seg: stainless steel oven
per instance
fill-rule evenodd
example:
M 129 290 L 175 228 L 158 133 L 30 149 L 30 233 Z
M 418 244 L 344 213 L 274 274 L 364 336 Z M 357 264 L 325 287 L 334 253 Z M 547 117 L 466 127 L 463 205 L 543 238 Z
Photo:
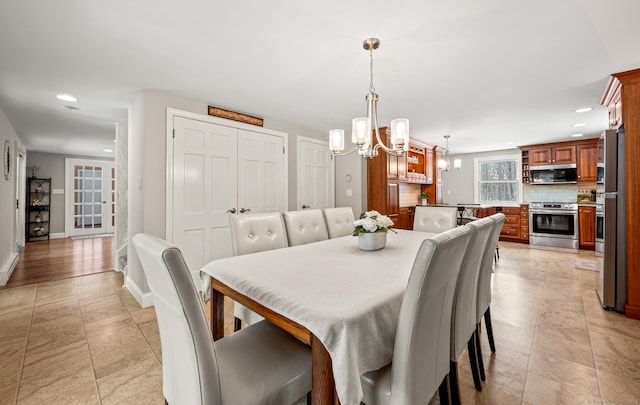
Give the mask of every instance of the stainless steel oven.
M 604 214 L 604 207 L 602 204 L 596 205 L 596 224 L 595 247 L 595 256 L 604 256 L 604 221 L 605 221 Z
M 578 221 L 578 203 L 561 203 L 553 202 L 549 203 L 537 202 L 529 204 L 530 226 L 530 244 L 544 246 L 578 250 L 579 246 Z

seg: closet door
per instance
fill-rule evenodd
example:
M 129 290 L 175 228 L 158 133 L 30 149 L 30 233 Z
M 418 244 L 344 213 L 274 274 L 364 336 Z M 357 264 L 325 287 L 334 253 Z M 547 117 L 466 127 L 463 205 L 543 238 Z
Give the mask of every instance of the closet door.
M 284 137 L 245 130 L 238 130 L 238 211 L 240 215 L 248 209 L 253 213 L 258 212 L 282 212 L 286 210 L 286 198 L 287 194 L 284 188 L 284 181 L 286 174 L 284 170 Z
M 175 135 L 174 139 L 173 186 L 173 242 L 182 249 L 188 265 L 194 271 L 215 258 L 231 256 L 231 245 L 227 211 L 237 206 L 237 129 L 207 122 L 179 117 L 175 117 L 174 122 Z
M 171 217 L 171 235 L 167 235 L 183 252 L 187 263 L 194 273 L 211 260 L 231 256 L 232 248 L 228 215 L 242 215 L 241 211 L 249 212 L 286 211 L 287 198 L 284 147 L 285 137 L 256 131 L 252 131 L 210 122 L 205 116 L 202 120 L 173 116 L 173 187 L 170 191 L 173 209 Z

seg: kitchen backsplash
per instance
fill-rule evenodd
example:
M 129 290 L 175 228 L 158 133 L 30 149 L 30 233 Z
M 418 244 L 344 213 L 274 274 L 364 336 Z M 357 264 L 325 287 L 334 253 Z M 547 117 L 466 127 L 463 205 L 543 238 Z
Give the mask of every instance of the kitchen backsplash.
M 419 184 L 407 183 L 399 183 L 399 207 L 407 207 L 414 206 L 419 204 L 419 197 L 421 192 L 421 188 Z
M 578 194 L 590 194 L 590 190 L 600 190 L 595 182 L 593 183 L 586 183 L 559 185 L 536 185 L 524 184 L 524 202 L 525 204 L 533 202 L 576 202 Z

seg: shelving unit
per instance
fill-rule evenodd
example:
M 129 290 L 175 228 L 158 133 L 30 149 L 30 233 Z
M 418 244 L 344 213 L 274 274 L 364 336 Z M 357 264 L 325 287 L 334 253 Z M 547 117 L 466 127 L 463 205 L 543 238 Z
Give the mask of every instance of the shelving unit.
M 525 184 L 529 184 L 530 182 L 529 160 L 529 151 L 527 150 L 522 150 L 522 183 Z
M 49 239 L 50 233 L 50 213 L 51 191 L 51 178 L 36 178 L 32 177 L 27 179 L 27 183 L 26 230 L 26 241 L 28 242 L 32 240 Z

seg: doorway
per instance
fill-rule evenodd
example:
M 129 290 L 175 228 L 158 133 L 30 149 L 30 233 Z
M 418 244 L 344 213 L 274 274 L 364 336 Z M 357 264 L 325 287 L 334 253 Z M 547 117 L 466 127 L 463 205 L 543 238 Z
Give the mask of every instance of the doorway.
M 65 163 L 65 209 L 65 234 L 70 237 L 87 236 L 101 234 L 113 234 L 115 227 L 115 170 L 114 163 L 109 161 L 78 159 L 66 158 Z

